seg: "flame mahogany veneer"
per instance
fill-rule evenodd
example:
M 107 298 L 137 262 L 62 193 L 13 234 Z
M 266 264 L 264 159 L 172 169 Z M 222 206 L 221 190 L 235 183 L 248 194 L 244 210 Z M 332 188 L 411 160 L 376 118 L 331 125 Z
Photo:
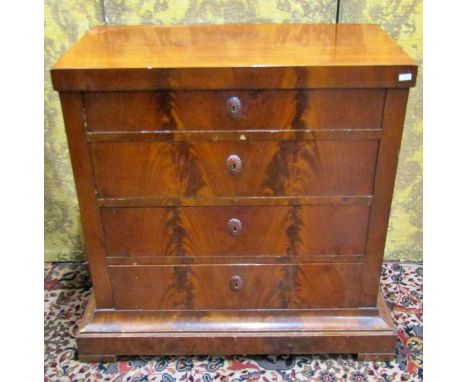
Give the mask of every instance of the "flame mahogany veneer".
M 379 292 L 379 280 L 409 87 L 416 83 L 417 66 L 385 32 L 375 25 L 262 25 L 134 26 L 97 27 L 89 32 L 59 60 L 51 72 L 55 90 L 59 91 L 66 128 L 94 290 L 83 317 L 77 339 L 82 361 L 110 361 L 118 355 L 196 354 L 356 353 L 361 360 L 392 359 L 396 340 L 389 312 Z

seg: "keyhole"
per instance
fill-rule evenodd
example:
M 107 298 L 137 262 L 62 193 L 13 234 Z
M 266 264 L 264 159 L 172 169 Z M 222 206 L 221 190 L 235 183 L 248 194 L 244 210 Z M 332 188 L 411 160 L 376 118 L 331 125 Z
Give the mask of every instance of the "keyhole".
M 235 291 L 239 291 L 242 288 L 243 284 L 241 277 L 236 275 L 237 276 L 233 276 L 230 281 L 230 286 L 231 290 Z
M 242 224 L 239 219 L 235 218 L 233 218 L 229 220 L 228 225 L 228 231 L 231 235 L 236 236 L 240 235 L 243 229 Z
M 241 102 L 239 98 L 235 96 L 232 96 L 227 99 L 225 106 L 225 111 L 229 116 L 230 117 L 235 119 L 240 117 L 241 109 L 242 111 L 242 106 Z
M 226 164 L 226 168 L 232 175 L 236 175 L 240 173 L 242 169 L 243 165 L 241 160 L 239 156 L 235 154 L 232 154 L 227 157 Z

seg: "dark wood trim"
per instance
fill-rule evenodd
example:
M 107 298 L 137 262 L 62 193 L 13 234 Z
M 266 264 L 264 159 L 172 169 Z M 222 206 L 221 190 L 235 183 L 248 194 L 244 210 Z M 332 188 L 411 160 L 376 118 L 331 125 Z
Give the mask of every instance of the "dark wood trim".
M 146 198 L 98 198 L 98 203 L 100 207 L 143 207 L 166 206 L 198 206 L 202 207 L 207 206 L 263 206 L 306 205 L 341 205 L 358 204 L 371 205 L 373 196 L 318 196 L 296 197 L 210 197 L 180 198 L 160 197 Z
M 87 138 L 89 142 L 141 142 L 164 141 L 229 141 L 233 140 L 250 141 L 300 140 L 347 140 L 380 139 L 382 134 L 381 129 L 326 129 L 322 130 L 277 130 L 257 131 L 247 130 L 225 131 L 159 131 L 151 132 L 147 131 L 129 132 L 87 132 Z
M 377 160 L 376 173 L 374 183 L 374 195 L 371 209 L 366 250 L 366 257 L 361 299 L 362 306 L 375 306 L 379 288 L 380 271 L 382 264 L 391 206 L 402 134 L 409 89 L 388 89 L 386 96 L 383 119 L 383 134 L 380 144 Z
M 72 165 L 77 192 L 83 229 L 92 281 L 96 291 L 96 305 L 100 308 L 113 308 L 113 298 L 106 266 L 104 240 L 100 217 L 100 213 L 96 198 L 96 188 L 94 182 L 94 172 L 84 126 L 84 115 L 81 94 L 77 92 L 61 92 L 60 96 Z
M 417 71 L 417 65 L 405 65 L 389 66 L 381 65 L 379 66 L 331 66 L 299 67 L 265 67 L 261 69 L 263 75 L 259 76 L 258 68 L 253 67 L 215 68 L 192 68 L 162 69 L 154 68 L 150 70 L 146 68 L 106 69 L 52 69 L 51 73 L 54 89 L 61 91 L 97 91 L 169 89 L 173 90 L 234 89 L 284 89 L 329 88 L 407 88 L 415 86 Z M 397 76 L 402 73 L 412 73 L 412 81 L 399 82 Z

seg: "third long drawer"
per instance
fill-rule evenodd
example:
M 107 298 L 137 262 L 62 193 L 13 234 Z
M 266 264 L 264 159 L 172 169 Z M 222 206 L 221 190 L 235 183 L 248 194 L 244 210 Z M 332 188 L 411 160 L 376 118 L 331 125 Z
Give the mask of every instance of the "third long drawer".
M 107 253 L 109 257 L 193 256 L 293 256 L 338 255 L 364 255 L 369 212 L 369 206 L 362 204 L 349 205 L 281 206 L 215 207 L 154 207 L 124 208 L 102 208 L 102 219 L 106 237 Z

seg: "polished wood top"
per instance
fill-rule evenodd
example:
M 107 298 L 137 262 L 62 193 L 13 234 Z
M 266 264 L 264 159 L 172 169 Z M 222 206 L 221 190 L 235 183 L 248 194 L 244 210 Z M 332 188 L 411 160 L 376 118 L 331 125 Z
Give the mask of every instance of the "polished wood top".
M 57 62 L 54 69 L 147 69 L 172 68 L 295 67 L 348 66 L 412 66 L 416 64 L 378 25 L 335 24 L 226 24 L 222 25 L 160 26 L 102 26 L 92 29 L 80 40 Z

